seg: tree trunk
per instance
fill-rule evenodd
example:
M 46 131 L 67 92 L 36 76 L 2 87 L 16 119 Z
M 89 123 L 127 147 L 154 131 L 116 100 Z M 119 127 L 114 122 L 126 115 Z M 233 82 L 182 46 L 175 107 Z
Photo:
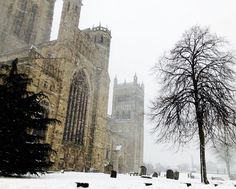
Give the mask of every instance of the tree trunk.
M 229 177 L 229 179 L 231 179 L 231 175 L 230 164 L 231 163 L 227 162 L 226 165 L 227 172 Z
M 200 125 L 198 125 L 199 127 L 199 132 L 200 148 L 200 162 L 201 178 L 201 182 L 207 184 L 209 184 L 209 181 L 207 179 L 206 162 L 205 155 L 205 138 L 204 133 L 203 126 L 200 122 Z
M 198 127 L 199 133 L 200 151 L 200 164 L 201 182 L 207 184 L 209 184 L 209 181 L 207 179 L 206 165 L 205 152 L 205 137 L 203 125 L 203 109 L 201 112 L 199 106 L 198 94 L 197 85 L 195 81 L 195 79 L 193 79 L 194 83 L 195 93 L 195 102 L 196 116 Z
M 230 179 L 231 179 L 231 175 L 230 164 L 230 155 L 229 148 L 230 147 L 226 146 L 225 159 L 226 167 L 229 178 Z

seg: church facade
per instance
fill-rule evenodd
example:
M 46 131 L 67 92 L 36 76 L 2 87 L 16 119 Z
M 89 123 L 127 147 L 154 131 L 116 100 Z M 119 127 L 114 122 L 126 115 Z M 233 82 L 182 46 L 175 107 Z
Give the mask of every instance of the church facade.
M 30 89 L 37 92 L 42 91 L 48 96 L 48 103 L 49 116 L 61 120 L 61 124 L 49 127 L 45 135 L 45 140 L 55 149 L 56 153 L 53 157 L 54 165 L 53 169 L 80 170 L 78 171 L 88 170 L 92 168 L 103 172 L 106 151 L 107 137 L 107 112 L 109 85 L 110 81 L 108 72 L 111 32 L 106 28 L 99 26 L 91 29 L 81 30 L 78 29 L 81 8 L 82 4 L 81 0 L 64 0 L 58 39 L 53 41 L 49 41 L 51 30 L 54 4 L 55 0 L 11 0 L 0 2 L 0 54 L 0 63 L 8 63 L 18 57 L 20 68 L 33 79 L 33 83 Z
M 107 117 L 108 101 L 110 79 L 108 73 L 111 33 L 107 28 L 101 26 L 80 30 L 78 26 L 80 18 L 80 13 L 82 4 L 82 0 L 63 0 L 63 5 L 59 32 L 57 40 L 50 41 L 50 36 L 52 24 L 55 0 L 9 0 L 0 2 L 0 64 L 8 64 L 17 57 L 19 61 L 19 69 L 33 79 L 33 83 L 28 89 L 37 92 L 42 92 L 47 95 L 48 99 L 44 104 L 47 108 L 49 117 L 58 119 L 61 123 L 49 127 L 43 134 L 47 143 L 51 144 L 56 153 L 51 157 L 54 162 L 53 170 L 59 170 L 61 169 L 83 171 L 95 170 L 103 172 L 109 162 L 114 163 L 114 169 L 124 172 L 134 171 L 142 164 L 143 142 L 137 142 L 137 137 L 141 137 L 143 126 L 143 110 L 142 108 L 135 113 L 125 111 L 126 120 L 121 117 L 117 117 L 117 112 L 121 113 L 118 104 L 122 101 L 117 101 L 120 91 L 118 88 L 113 103 L 114 108 L 111 119 Z M 143 101 L 141 102 L 143 91 L 142 86 L 137 84 L 137 80 L 134 80 L 134 86 L 130 88 L 138 91 L 139 95 L 134 98 L 138 99 L 139 106 L 135 105 L 135 108 L 143 106 Z M 117 128 L 123 128 L 127 126 L 127 131 L 138 133 L 137 136 L 131 138 L 123 132 L 119 133 Z M 122 152 L 124 156 L 118 155 L 118 151 Z M 128 96 L 137 95 L 131 92 Z M 129 101 L 132 108 L 134 102 Z M 135 149 L 131 149 L 134 144 Z M 116 82 L 115 86 L 119 86 Z M 140 151 L 136 150 L 140 147 Z M 128 121 L 126 124 L 124 120 Z M 136 124 L 137 126 L 131 127 Z

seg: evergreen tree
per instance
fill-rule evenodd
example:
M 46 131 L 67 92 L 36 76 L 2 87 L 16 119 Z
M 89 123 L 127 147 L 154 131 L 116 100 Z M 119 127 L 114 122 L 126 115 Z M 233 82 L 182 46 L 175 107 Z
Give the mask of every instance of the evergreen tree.
M 36 93 L 27 90 L 32 81 L 26 74 L 18 73 L 17 66 L 18 59 L 14 59 L 11 66 L 4 66 L 1 68 L 0 81 L 0 175 L 10 175 L 15 174 L 20 175 L 28 173 L 35 174 L 45 172 L 52 164 L 49 157 L 53 151 L 50 145 L 42 142 L 42 136 L 34 134 L 33 130 L 45 130 L 49 124 L 57 122 L 56 120 L 45 117 L 46 108 L 41 103 L 46 97 L 42 92 Z

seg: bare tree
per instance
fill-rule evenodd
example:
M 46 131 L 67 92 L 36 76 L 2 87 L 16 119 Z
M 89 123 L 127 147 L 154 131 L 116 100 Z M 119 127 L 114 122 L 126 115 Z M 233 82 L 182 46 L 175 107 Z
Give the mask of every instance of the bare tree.
M 233 84 L 235 74 L 231 67 L 234 65 L 234 58 L 231 52 L 225 50 L 226 41 L 214 35 L 210 34 L 209 29 L 203 29 L 198 26 L 194 26 L 188 31 L 184 33 L 183 37 L 168 54 L 163 56 L 155 67 L 154 70 L 162 84 L 160 95 L 152 102 L 151 113 L 151 118 L 155 123 L 155 127 L 152 131 L 156 134 L 157 142 L 175 141 L 173 143 L 187 143 L 196 136 L 199 138 L 200 148 L 201 182 L 208 184 L 205 155 L 205 145 L 207 141 L 221 141 L 226 129 L 228 137 L 233 141 L 236 139 L 234 131 L 235 126 L 233 119 L 235 105 Z

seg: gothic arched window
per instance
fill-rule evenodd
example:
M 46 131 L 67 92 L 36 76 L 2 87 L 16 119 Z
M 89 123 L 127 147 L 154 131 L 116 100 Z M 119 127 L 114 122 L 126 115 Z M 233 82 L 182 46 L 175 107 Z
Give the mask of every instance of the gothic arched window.
M 41 106 L 44 108 L 44 112 L 43 113 L 42 118 L 48 118 L 49 114 L 50 105 L 48 100 L 44 100 L 40 102 Z M 39 136 L 43 139 L 45 139 L 46 135 L 46 130 L 45 128 L 43 129 L 33 129 L 33 135 Z
M 63 137 L 63 141 L 66 142 L 70 142 L 76 144 L 82 145 L 83 143 L 84 134 L 84 130 L 86 122 L 86 118 L 88 102 L 88 85 L 86 77 L 83 71 L 80 71 L 74 75 L 73 80 L 71 84 L 68 102 L 67 114 L 66 119 L 64 132 Z

